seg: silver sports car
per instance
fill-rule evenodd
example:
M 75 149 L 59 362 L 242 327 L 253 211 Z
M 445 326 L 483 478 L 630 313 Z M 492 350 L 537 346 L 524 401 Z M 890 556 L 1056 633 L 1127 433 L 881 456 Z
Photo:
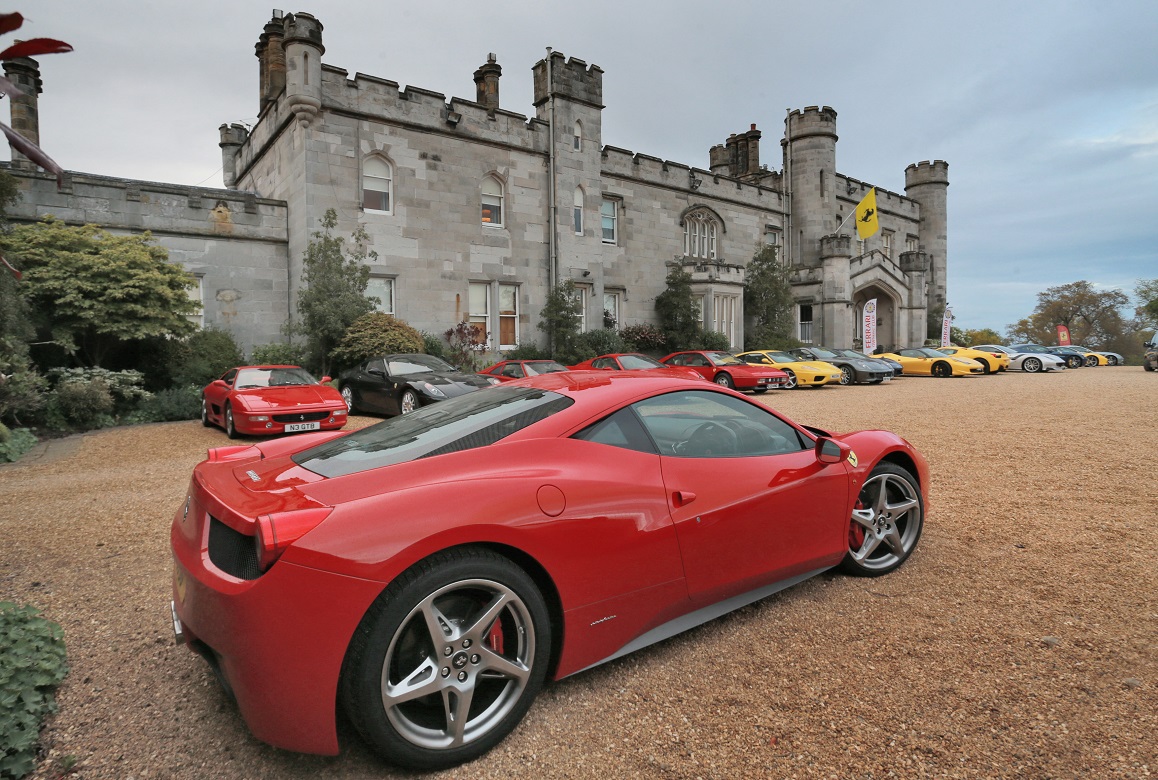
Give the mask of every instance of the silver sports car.
M 993 352 L 1002 352 L 1010 355 L 1010 363 L 1009 370 L 1017 370 L 1031 373 L 1057 371 L 1064 371 L 1066 367 L 1064 360 L 1056 355 L 1045 351 L 1018 351 L 1008 347 L 997 345 L 976 345 L 970 348 Z

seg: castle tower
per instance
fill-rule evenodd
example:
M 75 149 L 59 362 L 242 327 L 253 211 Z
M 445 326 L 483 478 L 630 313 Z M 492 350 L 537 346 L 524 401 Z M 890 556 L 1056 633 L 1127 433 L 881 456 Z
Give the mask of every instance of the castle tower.
M 31 58 L 23 57 L 4 61 L 3 68 L 5 76 L 20 88 L 23 94 L 11 96 L 11 127 L 25 139 L 39 146 L 38 96 L 42 91 L 42 82 L 37 61 Z M 17 150 L 13 146 L 11 159 L 13 167 L 36 170 L 36 166 Z
M 286 71 L 285 54 L 283 46 L 284 30 L 284 22 L 280 11 L 275 11 L 270 21 L 266 24 L 255 48 L 255 53 L 259 61 L 259 115 L 275 100 L 285 88 L 286 80 Z
M 219 145 L 222 151 L 222 161 L 223 183 L 227 189 L 236 189 L 236 154 L 248 136 L 248 132 L 243 125 L 235 123 L 231 125 L 222 124 L 219 128 L 220 140 Z
M 325 51 L 322 41 L 322 24 L 313 15 L 303 13 L 285 15 L 284 20 L 284 37 L 283 42 L 286 72 L 286 93 L 289 107 L 297 117 L 302 126 L 308 126 L 320 111 L 322 89 L 321 58 Z
M 842 344 L 852 332 L 853 314 L 851 303 L 852 292 L 850 274 L 851 236 L 842 234 L 831 234 L 822 237 L 819 242 L 819 255 L 822 268 L 822 282 L 820 290 L 819 312 L 814 311 L 814 328 L 812 344 Z
M 501 76 L 502 68 L 497 63 L 495 53 L 490 53 L 486 63 L 478 68 L 474 74 L 474 80 L 476 87 L 476 102 L 484 106 L 489 110 L 493 111 L 499 108 L 499 80 Z
M 831 107 L 812 107 L 790 112 L 785 121 L 784 164 L 791 195 L 791 235 L 787 237 L 792 265 L 814 267 L 820 264 L 820 239 L 837 229 L 836 174 L 836 113 Z
M 943 159 L 912 164 L 905 169 L 906 195 L 920 204 L 920 218 L 918 232 L 919 248 L 928 258 L 927 280 L 929 285 L 928 308 L 935 311 L 943 308 L 947 300 L 947 210 L 948 164 Z

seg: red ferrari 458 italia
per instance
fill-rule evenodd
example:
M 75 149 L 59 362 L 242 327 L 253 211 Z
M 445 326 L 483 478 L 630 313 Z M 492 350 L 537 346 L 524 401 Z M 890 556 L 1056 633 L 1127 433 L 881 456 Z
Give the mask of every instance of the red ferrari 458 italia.
M 369 745 L 389 762 L 417 769 L 445 768 L 479 757 L 519 724 L 541 686 L 682 632 L 836 566 L 860 577 L 885 574 L 905 562 L 921 536 L 929 482 L 927 463 L 902 437 L 879 430 L 836 435 L 795 423 L 731 389 L 656 372 L 583 371 L 536 376 L 451 399 L 356 432 L 311 434 L 214 449 L 197 468 L 170 530 L 174 565 L 172 618 L 177 636 L 212 664 L 256 737 L 288 750 L 334 755 L 339 749 L 335 715 L 342 710 Z
M 233 367 L 202 390 L 202 424 L 221 426 L 231 439 L 243 434 L 266 436 L 311 431 L 333 431 L 344 427 L 348 419 L 347 404 L 337 390 L 325 384 L 331 379 L 325 376 L 320 382 L 302 367 L 283 365 Z

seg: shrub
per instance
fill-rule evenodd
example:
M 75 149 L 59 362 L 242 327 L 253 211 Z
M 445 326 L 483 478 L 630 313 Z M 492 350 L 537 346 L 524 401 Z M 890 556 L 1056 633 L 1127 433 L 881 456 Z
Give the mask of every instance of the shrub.
M 629 351 L 633 351 L 654 354 L 660 354 L 664 352 L 665 338 L 662 332 L 656 326 L 649 324 L 638 324 L 624 327 L 619 333 L 623 339 Z
M 485 367 L 487 363 L 482 353 L 485 346 L 485 336 L 480 342 L 480 334 L 469 321 L 465 320 L 443 333 L 448 346 L 443 358 L 466 373 L 475 372 Z
M 48 378 L 52 385 L 58 390 L 67 385 L 81 386 L 96 383 L 105 387 L 113 401 L 113 407 L 108 413 L 118 416 L 134 409 L 142 402 L 152 396 L 143 386 L 144 376 L 139 370 L 112 371 L 97 367 L 84 368 L 56 368 L 48 370 Z
M 578 340 L 580 344 L 581 351 L 592 353 L 587 355 L 580 359 L 585 360 L 601 355 L 628 351 L 626 343 L 620 333 L 610 327 L 581 333 Z
M 30 606 L 19 606 L 11 602 L 1 602 L 0 607 L 0 778 L 22 778 L 34 769 L 38 736 L 45 717 L 56 710 L 54 691 L 69 671 L 61 627 L 39 616 L 39 611 Z
M 530 342 L 521 344 L 514 349 L 503 353 L 503 358 L 509 360 L 542 360 L 551 358 L 549 354 L 544 348 Z
M 244 354 L 231 333 L 223 329 L 210 327 L 198 331 L 182 341 L 174 343 L 170 350 L 169 369 L 171 386 L 180 387 L 191 385 L 202 387 L 220 376 L 228 369 L 245 363 Z
M 299 366 L 303 365 L 307 358 L 304 345 L 276 342 L 253 347 L 250 363 L 257 365 L 292 365 Z
M 704 331 L 699 335 L 698 344 L 698 349 L 717 351 L 728 351 L 731 345 L 727 336 L 723 333 L 716 331 Z
M 339 343 L 329 355 L 336 370 L 355 365 L 371 357 L 393 353 L 421 353 L 424 347 L 423 336 L 414 328 L 390 315 L 379 312 L 373 312 L 360 317 L 352 323 Z
M 67 382 L 61 384 L 49 394 L 46 406 L 45 423 L 50 428 L 63 431 L 76 430 L 81 431 L 90 430 L 113 425 L 115 421 L 112 415 L 115 403 L 108 384 L 98 379 L 87 383 L 77 382 Z
M 439 336 L 423 331 L 421 334 L 423 341 L 425 353 L 431 355 L 445 359 L 445 343 Z
M 126 416 L 125 423 L 143 423 L 191 420 L 200 418 L 201 409 L 201 389 L 192 385 L 184 387 L 172 388 L 158 392 L 143 402 L 137 409 Z
M 34 416 L 43 406 L 44 398 L 45 380 L 33 367 L 26 355 L 11 353 L 6 356 L 0 344 L 0 419 L 19 423 L 22 415 Z
M 0 462 L 15 462 L 38 442 L 36 438 L 27 428 L 18 428 L 11 431 L 0 422 Z

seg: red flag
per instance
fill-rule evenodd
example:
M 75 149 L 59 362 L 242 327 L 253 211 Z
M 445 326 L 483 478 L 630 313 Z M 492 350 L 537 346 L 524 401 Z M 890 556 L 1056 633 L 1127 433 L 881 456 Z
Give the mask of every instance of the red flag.
M 1069 331 L 1067 326 L 1063 325 L 1056 325 L 1058 341 L 1058 346 L 1068 346 L 1072 344 Z

